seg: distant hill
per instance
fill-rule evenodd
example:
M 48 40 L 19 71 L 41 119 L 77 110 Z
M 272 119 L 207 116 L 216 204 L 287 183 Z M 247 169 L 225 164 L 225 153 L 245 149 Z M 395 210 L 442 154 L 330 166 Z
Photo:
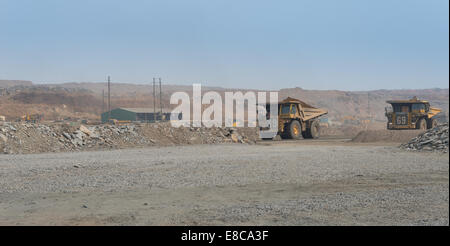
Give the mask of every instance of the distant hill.
M 430 101 L 431 105 L 435 107 L 442 108 L 448 119 L 449 103 L 449 89 L 393 90 L 358 91 L 355 92 L 351 91 L 323 90 L 304 90 L 300 88 L 291 88 L 289 89 L 281 89 L 279 93 L 279 97 L 283 98 L 288 96 L 301 99 L 318 107 L 328 108 L 329 112 L 329 116 L 334 119 L 343 121 L 355 118 L 360 119 L 369 119 L 377 121 L 385 122 L 385 107 L 388 106 L 386 100 L 399 99 L 409 99 L 415 96 L 421 99 Z
M 7 88 L 15 86 L 32 86 L 32 82 L 31 81 L 17 80 L 0 80 L 0 88 Z
M 79 83 L 44 84 L 33 85 L 30 81 L 8 80 L 0 80 L 0 88 L 9 88 L 6 94 L 0 94 L 0 115 L 5 115 L 10 121 L 27 113 L 43 113 L 45 119 L 52 120 L 67 117 L 84 117 L 90 119 L 98 119 L 101 112 L 106 109 L 106 100 L 107 86 L 106 82 L 98 83 L 87 82 Z M 384 108 L 387 106 L 386 101 L 392 99 L 408 99 L 416 96 L 421 99 L 429 100 L 432 106 L 442 108 L 444 117 L 448 120 L 449 102 L 449 89 L 392 90 L 357 91 L 321 90 L 306 90 L 298 88 L 287 88 L 279 90 L 279 100 L 289 96 L 300 99 L 316 107 L 326 108 L 330 113 L 326 116 L 331 124 L 340 125 L 360 125 L 370 122 L 378 128 L 385 126 Z M 114 83 L 111 86 L 111 101 L 112 107 L 153 107 L 153 84 Z M 163 84 L 162 104 L 165 108 L 170 106 L 169 102 L 171 94 L 178 91 L 184 91 L 191 95 L 193 86 Z M 238 90 L 216 87 L 202 87 L 203 92 L 211 90 L 218 91 L 222 96 L 225 91 L 233 91 Z M 159 87 L 157 87 L 157 105 L 159 105 Z M 101 97 L 103 90 L 105 94 L 105 101 Z

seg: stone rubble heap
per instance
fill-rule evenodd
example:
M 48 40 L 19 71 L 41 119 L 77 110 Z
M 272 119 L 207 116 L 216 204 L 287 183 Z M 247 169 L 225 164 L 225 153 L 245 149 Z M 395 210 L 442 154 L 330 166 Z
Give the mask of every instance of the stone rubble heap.
M 407 150 L 420 151 L 437 151 L 441 152 L 448 153 L 449 140 L 448 123 L 439 125 L 422 133 L 416 137 L 412 139 L 407 143 L 401 145 L 400 147 Z
M 235 143 L 249 144 L 254 143 L 257 139 L 257 131 L 253 128 L 216 128 L 194 127 L 186 127 L 174 128 L 167 122 L 144 124 L 111 125 L 107 124 L 97 125 L 42 124 L 22 123 L 11 123 L 5 122 L 0 125 L 0 153 L 11 154 L 54 152 L 128 148 L 148 146 L 162 146 L 196 144 Z

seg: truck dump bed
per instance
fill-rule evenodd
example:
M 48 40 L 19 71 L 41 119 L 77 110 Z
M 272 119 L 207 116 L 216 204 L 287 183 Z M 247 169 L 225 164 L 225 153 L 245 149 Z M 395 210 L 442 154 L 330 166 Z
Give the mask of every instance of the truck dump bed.
M 429 118 L 430 118 L 440 113 L 442 110 L 438 108 L 430 107 L 430 111 L 428 113 Z
M 313 108 L 303 108 L 304 115 L 304 119 L 305 121 L 308 120 L 319 117 L 320 116 L 324 115 L 328 113 L 326 110 L 315 108 L 311 107 Z
M 303 120 L 305 121 L 316 118 L 320 116 L 324 115 L 328 113 L 328 111 L 324 109 L 320 109 L 312 106 L 300 100 L 289 97 L 283 100 L 284 101 L 279 102 L 279 104 L 292 103 L 296 103 L 300 104 L 302 110 L 303 116 Z

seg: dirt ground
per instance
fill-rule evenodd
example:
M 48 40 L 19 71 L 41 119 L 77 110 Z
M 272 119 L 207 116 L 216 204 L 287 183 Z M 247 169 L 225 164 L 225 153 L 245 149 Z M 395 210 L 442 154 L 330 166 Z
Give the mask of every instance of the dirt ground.
M 404 143 L 415 137 L 424 131 L 418 130 L 394 130 L 380 129 L 378 130 L 365 130 L 358 132 L 355 137 L 353 137 L 352 141 L 355 142 L 365 143 L 370 142 L 389 142 Z
M 0 225 L 445 225 L 449 226 L 449 154 L 429 153 L 413 153 L 400 150 L 394 143 L 356 143 L 343 139 L 323 139 L 319 140 L 281 141 L 261 141 L 254 145 L 229 144 L 158 147 L 104 151 L 15 155 L 0 155 Z

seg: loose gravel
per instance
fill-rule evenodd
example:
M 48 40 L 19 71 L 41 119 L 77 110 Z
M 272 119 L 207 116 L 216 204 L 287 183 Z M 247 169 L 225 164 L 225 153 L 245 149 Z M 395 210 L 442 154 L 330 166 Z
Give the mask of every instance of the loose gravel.
M 83 225 L 87 224 L 116 225 L 351 225 L 448 225 L 448 196 L 449 158 L 447 154 L 433 153 L 411 153 L 392 146 L 327 145 L 283 144 L 270 143 L 264 145 L 241 145 L 231 144 L 182 146 L 87 152 L 16 155 L 0 155 L 0 224 L 26 224 Z

